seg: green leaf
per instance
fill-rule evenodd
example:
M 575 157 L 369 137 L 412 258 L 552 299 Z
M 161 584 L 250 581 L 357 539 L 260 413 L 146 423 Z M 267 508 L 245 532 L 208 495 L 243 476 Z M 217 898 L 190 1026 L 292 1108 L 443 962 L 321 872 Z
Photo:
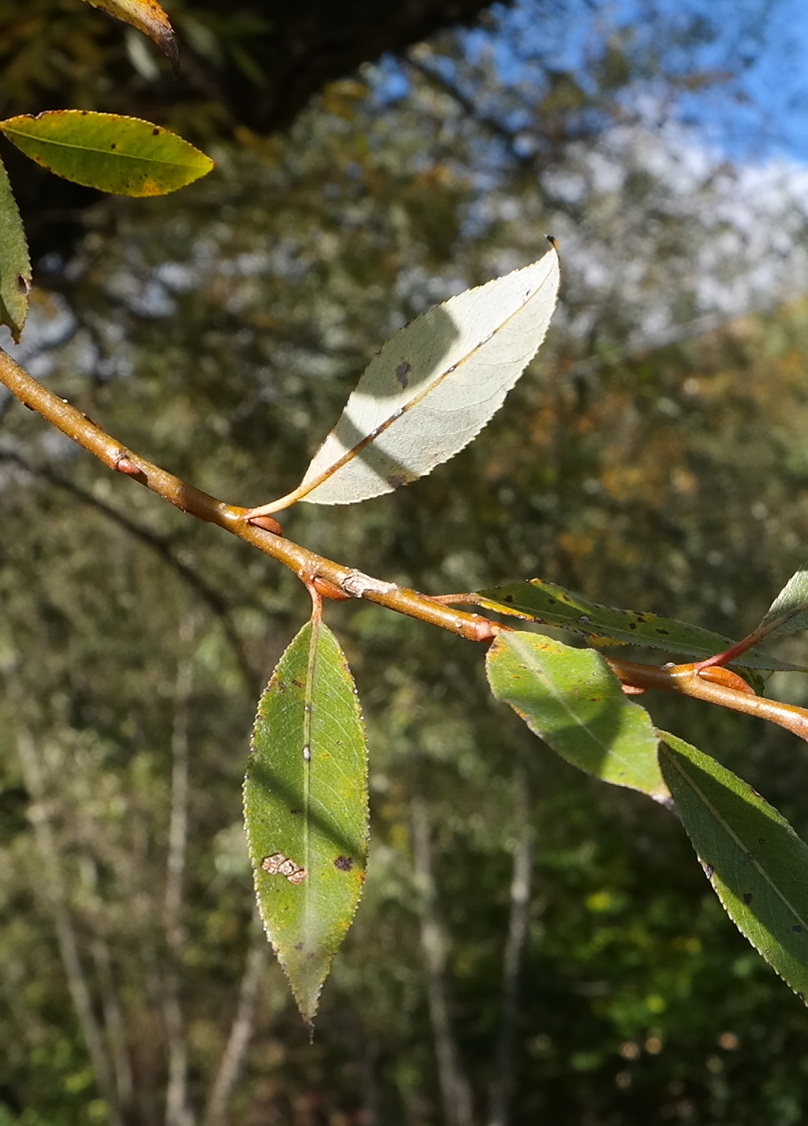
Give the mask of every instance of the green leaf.
M 602 655 L 588 649 L 574 649 L 548 637 L 526 632 L 508 632 L 500 634 L 487 652 L 487 674 L 494 695 L 509 704 L 537 735 L 569 763 L 606 782 L 637 789 L 661 801 L 669 796 L 659 770 L 657 758 L 657 735 L 646 710 L 628 700 Z
M 723 651 L 734 643 L 721 635 L 691 624 L 649 613 L 613 608 L 590 602 L 556 584 L 538 578 L 479 591 L 480 605 L 490 610 L 524 618 L 586 636 L 601 644 L 634 644 L 699 659 Z M 750 650 L 737 663 L 749 668 L 801 671 L 801 666 L 784 662 L 756 650 Z
M 767 637 L 783 636 L 808 628 L 808 562 L 792 576 L 769 608 L 756 631 Z
M 554 247 L 538 262 L 460 294 L 424 313 L 389 340 L 368 366 L 348 400 L 342 415 L 316 454 L 297 489 L 281 499 L 252 510 L 251 515 L 268 515 L 300 500 L 324 504 L 350 504 L 385 493 L 423 477 L 467 446 L 494 415 L 542 343 L 556 303 L 559 280 L 558 254 Z
M 178 61 L 178 53 L 175 33 L 165 12 L 155 0 L 85 0 L 91 5 L 134 27 L 152 39 L 171 60 L 176 68 Z
M 35 117 L 23 115 L 0 121 L 0 130 L 22 151 L 40 165 L 69 180 L 106 192 L 128 196 L 154 196 L 172 192 L 207 174 L 213 167 L 213 161 L 186 141 L 163 128 L 142 120 L 118 115 L 75 110 L 61 110 L 42 113 Z
M 14 340 L 18 342 L 27 316 L 32 278 L 26 238 L 21 219 L 10 185 L 5 167 L 0 160 L 0 322 L 10 329 Z
M 661 732 L 660 761 L 663 775 L 704 870 L 726 911 L 747 939 L 803 1001 L 808 997 L 808 848 L 784 818 L 748 784 L 707 755 L 674 736 Z
M 317 617 L 300 631 L 280 660 L 259 704 L 244 789 L 245 820 L 259 908 L 269 939 L 289 979 L 300 1013 L 309 1024 L 313 1021 L 322 985 L 358 905 L 366 870 L 368 830 L 367 761 L 364 730 L 355 687 L 345 659 L 333 634 Z

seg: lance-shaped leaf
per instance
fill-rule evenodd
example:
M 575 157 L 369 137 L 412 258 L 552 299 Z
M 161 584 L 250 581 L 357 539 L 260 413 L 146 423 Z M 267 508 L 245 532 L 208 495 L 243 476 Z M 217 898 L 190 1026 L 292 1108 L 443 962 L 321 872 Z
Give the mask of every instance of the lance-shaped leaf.
M 538 578 L 479 591 L 479 604 L 490 610 L 535 621 L 545 625 L 561 628 L 589 637 L 597 644 L 632 644 L 696 658 L 709 656 L 734 644 L 730 639 L 695 625 L 649 613 L 610 607 L 591 602 L 556 584 Z M 801 666 L 790 664 L 754 649 L 745 652 L 739 663 L 748 668 L 802 671 Z
M 632 788 L 663 801 L 669 796 L 657 762 L 657 735 L 646 709 L 628 700 L 603 657 L 592 650 L 572 648 L 550 638 L 527 632 L 509 632 L 498 635 L 487 655 L 487 675 L 494 695 L 509 704 L 552 749 L 573 765 L 606 782 Z
M 179 136 L 143 120 L 117 115 L 75 110 L 61 110 L 42 113 L 37 116 L 23 115 L 0 121 L 0 130 L 22 151 L 40 165 L 71 181 L 106 192 L 128 196 L 152 196 L 166 194 L 190 183 L 209 172 L 213 166 L 212 160 Z
M 10 329 L 14 339 L 18 341 L 27 317 L 31 284 L 31 269 L 25 233 L 4 165 L 0 161 L 0 322 Z
M 169 58 L 176 68 L 178 61 L 178 52 L 175 33 L 165 12 L 155 0 L 85 0 L 91 5 L 134 27 L 152 39 Z
M 768 804 L 751 786 L 710 757 L 676 737 L 661 732 L 660 761 L 663 775 L 703 868 L 727 913 L 754 947 L 804 1002 L 808 995 L 808 848 L 778 811 Z
M 352 677 L 335 637 L 317 616 L 301 630 L 281 658 L 259 704 L 244 789 L 245 818 L 258 905 L 270 941 L 290 981 L 301 1014 L 308 1023 L 313 1022 L 322 985 L 355 912 L 365 877 L 368 833 L 367 760 L 363 725 Z
M 792 576 L 772 604 L 755 633 L 759 631 L 768 637 L 782 636 L 808 628 L 808 562 Z
M 538 262 L 463 293 L 425 312 L 390 339 L 366 368 L 335 427 L 315 455 L 299 487 L 285 497 L 253 510 L 250 515 L 270 514 L 300 500 L 325 504 L 353 503 L 388 492 L 422 477 L 463 449 L 491 419 L 540 346 L 555 306 L 559 281 L 558 255 L 554 247 Z

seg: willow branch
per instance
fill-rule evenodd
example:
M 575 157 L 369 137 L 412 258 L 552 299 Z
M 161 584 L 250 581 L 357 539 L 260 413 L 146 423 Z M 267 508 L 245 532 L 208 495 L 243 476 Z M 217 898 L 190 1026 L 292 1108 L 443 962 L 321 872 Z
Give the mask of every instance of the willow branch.
M 112 470 L 132 478 L 184 512 L 225 529 L 285 565 L 304 581 L 324 583 L 324 594 L 361 598 L 475 641 L 489 641 L 504 628 L 484 617 L 444 606 L 424 594 L 375 579 L 344 565 L 325 558 L 284 537 L 276 523 L 269 519 L 264 528 L 245 519 L 249 509 L 228 504 L 198 489 L 135 453 L 106 432 L 99 424 L 65 400 L 57 396 L 22 368 L 4 351 L 0 350 L 0 380 L 23 405 L 34 411 Z
M 698 671 L 698 665 L 676 665 L 661 667 L 608 658 L 610 667 L 624 685 L 630 688 L 645 690 L 652 689 L 674 692 L 712 703 L 725 708 L 772 722 L 788 730 L 808 742 L 808 710 L 792 705 L 758 696 L 747 688 L 733 687 L 730 679 L 736 676 L 727 670 L 705 670 L 709 672 L 729 674 L 724 677 L 713 679 Z

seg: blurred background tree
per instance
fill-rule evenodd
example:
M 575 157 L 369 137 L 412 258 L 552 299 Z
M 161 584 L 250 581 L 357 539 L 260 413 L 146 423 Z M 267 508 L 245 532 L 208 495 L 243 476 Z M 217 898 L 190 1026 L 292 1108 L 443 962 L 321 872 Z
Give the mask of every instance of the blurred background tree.
M 239 503 L 258 503 L 293 486 L 367 360 L 392 331 L 437 300 L 540 255 L 548 229 L 562 241 L 564 304 L 539 361 L 480 440 L 436 474 L 398 493 L 343 511 L 302 507 L 287 516 L 290 536 L 371 573 L 435 593 L 541 574 L 603 602 L 670 613 L 737 636 L 754 623 L 804 553 L 807 531 L 805 169 L 760 87 L 761 68 L 777 40 L 780 92 L 788 93 L 788 3 L 551 3 L 529 0 L 484 12 L 475 28 L 422 35 L 481 10 L 480 3 L 369 7 L 172 5 L 186 47 L 178 85 L 138 39 L 90 10 L 43 0 L 2 9 L 3 114 L 71 104 L 145 114 L 202 141 L 218 159 L 217 175 L 160 202 L 88 201 L 48 179 L 26 201 L 37 242 L 41 288 L 18 356 L 126 443 L 205 489 Z M 806 1103 L 804 1010 L 726 921 L 673 818 L 635 794 L 611 792 L 574 773 L 488 700 L 477 649 L 361 604 L 328 609 L 353 664 L 370 731 L 373 841 L 368 889 L 309 1042 L 252 916 L 250 876 L 240 821 L 240 787 L 256 693 L 306 612 L 306 597 L 291 577 L 100 468 L 6 399 L 0 400 L 0 665 L 3 681 L 0 733 L 0 1025 L 6 1057 L 0 1075 L 0 1122 L 308 1126 L 591 1124 L 802 1122 Z M 787 734 L 678 701 L 654 703 L 660 722 L 721 753 L 803 830 L 804 757 Z

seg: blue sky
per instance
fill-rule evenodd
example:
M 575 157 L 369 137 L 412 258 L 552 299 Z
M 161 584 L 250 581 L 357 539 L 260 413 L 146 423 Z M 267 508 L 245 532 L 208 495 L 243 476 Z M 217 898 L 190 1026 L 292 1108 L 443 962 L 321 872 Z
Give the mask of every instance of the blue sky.
M 660 51 L 671 70 L 686 73 L 697 67 L 734 76 L 731 80 L 681 95 L 675 108 L 677 118 L 695 124 L 706 141 L 739 162 L 760 163 L 779 157 L 808 165 L 808 0 L 572 0 L 557 4 L 555 16 L 546 0 L 518 0 L 514 8 L 497 10 L 505 34 L 494 43 L 484 30 L 468 34 L 470 50 L 492 48 L 504 78 L 517 78 L 520 66 L 519 51 L 557 60 L 558 67 L 579 66 L 589 53 L 600 49 L 608 35 L 624 30 L 635 36 L 640 53 Z M 655 10 L 665 20 L 682 29 L 692 20 L 701 21 L 704 32 L 684 47 L 674 48 L 671 41 L 660 41 L 659 21 L 648 15 Z

